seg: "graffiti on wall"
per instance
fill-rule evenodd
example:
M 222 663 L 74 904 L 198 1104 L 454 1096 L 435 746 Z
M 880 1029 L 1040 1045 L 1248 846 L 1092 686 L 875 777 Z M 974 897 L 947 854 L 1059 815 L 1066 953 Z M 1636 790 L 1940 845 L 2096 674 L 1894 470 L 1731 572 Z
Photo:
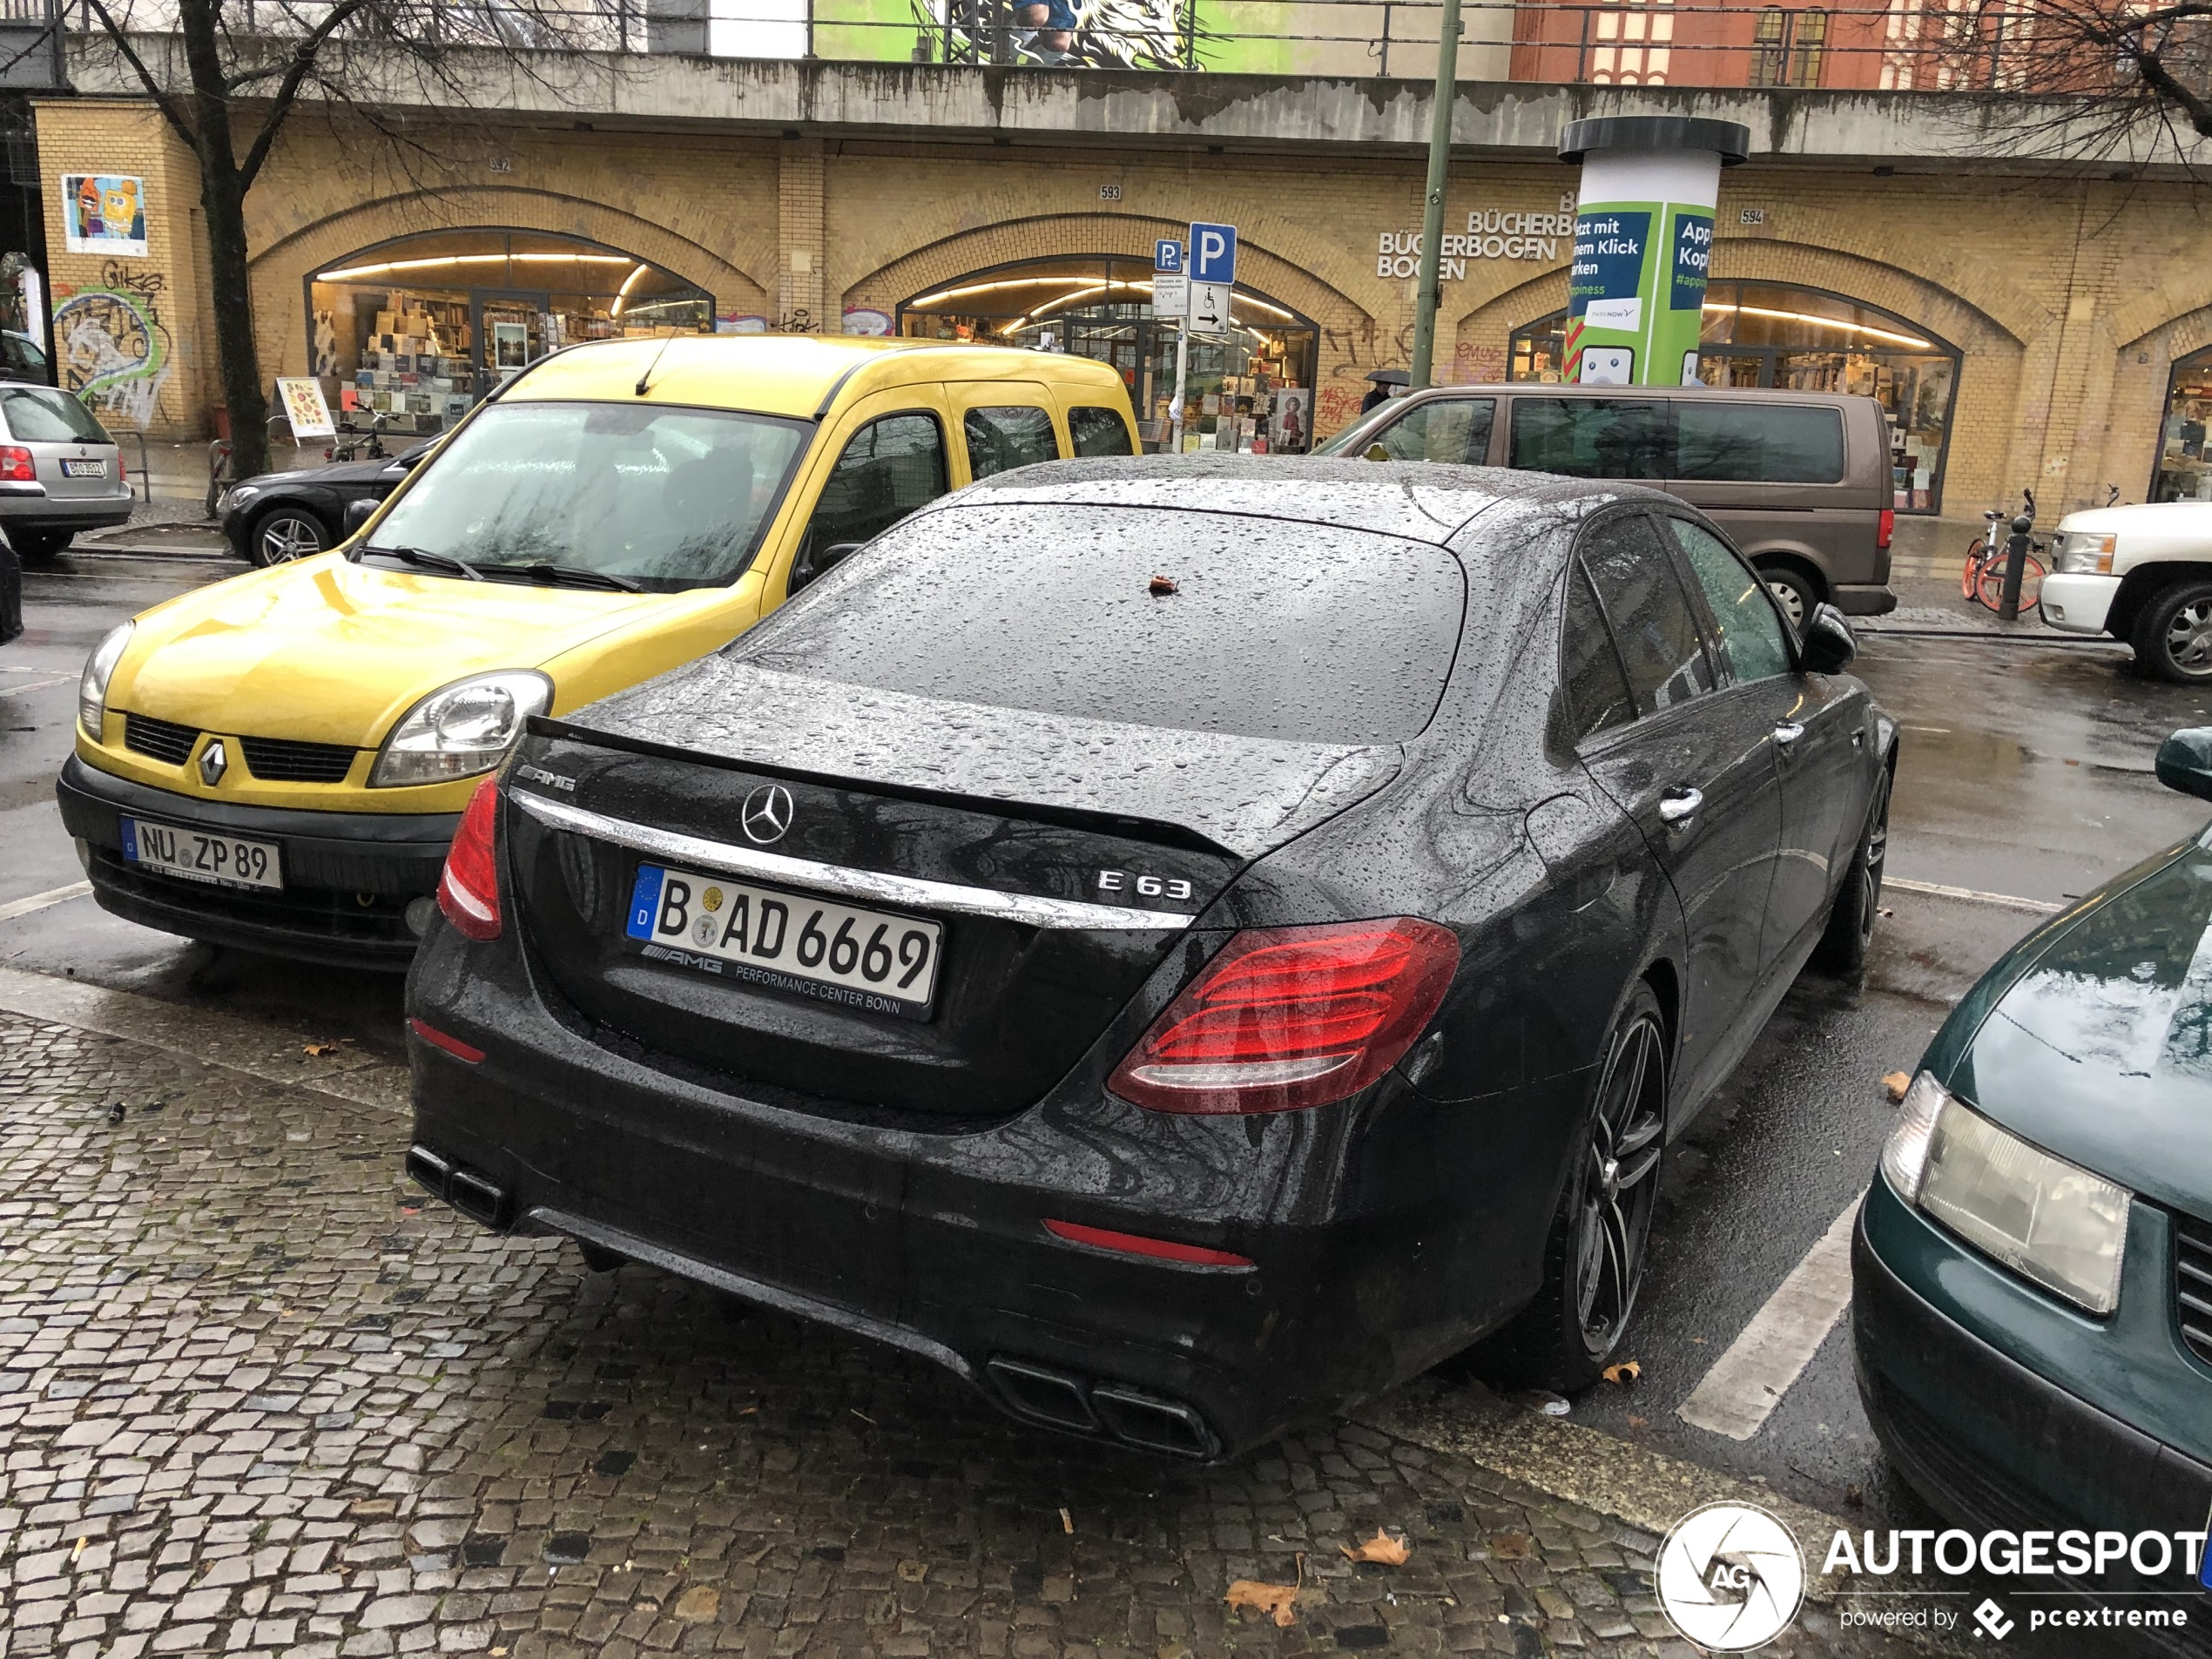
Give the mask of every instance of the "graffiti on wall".
M 105 266 L 98 282 L 64 294 L 57 288 L 54 310 L 56 366 L 62 386 L 78 395 L 97 415 L 123 419 L 142 432 L 152 423 L 161 390 L 173 367 L 171 337 L 161 319 L 158 298 L 166 283 L 161 273 L 134 272 L 111 260 Z

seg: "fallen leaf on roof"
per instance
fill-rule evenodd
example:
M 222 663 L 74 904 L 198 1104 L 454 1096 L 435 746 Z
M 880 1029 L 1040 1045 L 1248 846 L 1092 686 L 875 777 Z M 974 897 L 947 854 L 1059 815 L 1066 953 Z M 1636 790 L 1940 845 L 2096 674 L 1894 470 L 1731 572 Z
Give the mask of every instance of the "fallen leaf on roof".
M 1601 1374 L 1604 1379 L 1615 1385 L 1625 1386 L 1637 1380 L 1641 1375 L 1641 1363 L 1633 1359 L 1604 1367 Z
M 1150 593 L 1156 597 L 1163 597 L 1176 594 L 1179 590 L 1177 583 L 1170 577 L 1162 575 L 1154 575 L 1148 584 Z
M 1890 1101 L 1895 1103 L 1902 1101 L 1910 1086 L 1912 1079 L 1907 1072 L 1898 1070 L 1885 1075 L 1882 1080 L 1885 1089 Z
M 1242 1579 L 1230 1583 L 1225 1598 L 1231 1611 L 1250 1611 L 1265 1615 L 1280 1628 L 1289 1628 L 1296 1622 L 1295 1606 L 1300 1590 L 1298 1585 L 1278 1585 Z
M 1411 1547 L 1401 1540 L 1391 1538 L 1379 1526 L 1374 1537 L 1361 1543 L 1355 1548 L 1349 1546 L 1340 1546 L 1341 1552 L 1351 1561 L 1379 1563 L 1393 1566 L 1402 1565 L 1411 1554 Z

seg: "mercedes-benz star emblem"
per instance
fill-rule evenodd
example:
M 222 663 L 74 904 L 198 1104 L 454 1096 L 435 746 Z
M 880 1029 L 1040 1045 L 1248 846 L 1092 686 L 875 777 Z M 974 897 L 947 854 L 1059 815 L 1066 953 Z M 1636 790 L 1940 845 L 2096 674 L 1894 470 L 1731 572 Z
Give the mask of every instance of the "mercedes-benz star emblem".
M 211 787 L 217 786 L 226 772 L 228 762 L 224 741 L 219 738 L 209 743 L 201 754 L 199 765 L 205 783 Z
M 767 845 L 781 840 L 790 827 L 794 810 L 792 794 L 781 786 L 765 785 L 753 789 L 744 800 L 739 823 L 747 838 L 757 844 Z

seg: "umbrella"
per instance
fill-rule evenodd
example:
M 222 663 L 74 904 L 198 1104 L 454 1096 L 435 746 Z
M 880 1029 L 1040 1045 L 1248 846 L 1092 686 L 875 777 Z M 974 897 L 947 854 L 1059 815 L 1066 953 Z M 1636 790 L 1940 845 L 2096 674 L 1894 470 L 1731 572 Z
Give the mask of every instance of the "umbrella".
M 1381 385 L 1410 386 L 1410 376 L 1407 370 L 1397 368 L 1385 368 L 1372 372 L 1366 378 L 1368 381 Z

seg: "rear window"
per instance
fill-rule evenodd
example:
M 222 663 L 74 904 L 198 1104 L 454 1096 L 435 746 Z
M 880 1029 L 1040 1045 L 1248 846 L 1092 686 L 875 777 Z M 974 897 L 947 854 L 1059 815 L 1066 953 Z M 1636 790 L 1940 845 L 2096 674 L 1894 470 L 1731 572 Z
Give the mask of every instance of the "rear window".
M 0 412 L 3 412 L 9 435 L 23 442 L 51 442 L 111 443 L 112 440 L 102 425 L 75 396 L 58 388 L 42 387 L 0 388 Z
M 973 478 L 978 480 L 1016 468 L 1058 459 L 1050 415 L 1042 408 L 1022 406 L 999 406 L 969 409 L 964 417 L 963 426 Z
M 1067 416 L 1074 454 L 1078 457 L 1121 456 L 1133 455 L 1128 428 L 1121 415 L 1110 408 L 1087 406 L 1070 408 Z
M 1674 404 L 1677 462 L 1672 476 L 1678 480 L 1739 482 L 1837 483 L 1845 476 L 1842 412 L 1832 408 L 1683 400 Z
M 1455 556 L 1440 547 L 1366 531 L 1217 514 L 1055 504 L 975 504 L 945 508 L 897 526 L 730 648 L 741 661 L 859 685 L 1069 716 L 1295 741 L 1358 744 L 1405 741 L 1426 726 L 1446 685 L 1466 605 L 1467 580 Z M 1155 575 L 1175 582 L 1174 594 L 1151 592 Z

